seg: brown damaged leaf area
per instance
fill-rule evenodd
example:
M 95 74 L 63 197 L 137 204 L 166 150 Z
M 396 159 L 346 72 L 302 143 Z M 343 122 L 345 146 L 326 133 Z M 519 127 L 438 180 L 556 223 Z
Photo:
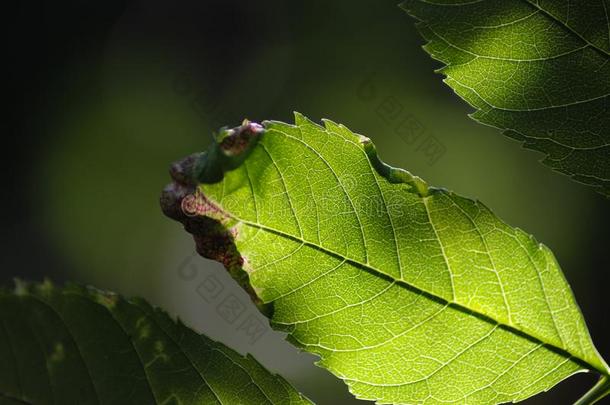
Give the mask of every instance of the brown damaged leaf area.
M 244 120 L 241 126 L 227 131 L 228 136 L 223 138 L 219 145 L 220 149 L 228 156 L 235 156 L 244 152 L 252 143 L 252 138 L 263 133 L 264 129 L 260 124 Z
M 196 246 L 197 253 L 203 257 L 219 262 L 225 267 L 230 274 L 250 296 L 252 300 L 264 314 L 270 313 L 271 309 L 269 305 L 264 305 L 250 285 L 247 274 L 243 269 L 244 259 L 239 252 L 234 242 L 235 231 L 225 226 L 230 217 L 218 206 L 210 201 L 199 189 L 198 171 L 205 170 L 206 165 L 214 163 L 208 161 L 209 153 L 195 153 L 171 164 L 169 173 L 173 181 L 164 188 L 161 194 L 160 203 L 163 213 L 170 218 L 180 222 L 186 231 L 192 235 Z M 263 128 L 258 124 L 245 121 L 242 126 L 226 131 L 221 141 L 213 146 L 225 156 L 235 156 L 247 150 L 253 138 L 258 136 L 263 132 Z

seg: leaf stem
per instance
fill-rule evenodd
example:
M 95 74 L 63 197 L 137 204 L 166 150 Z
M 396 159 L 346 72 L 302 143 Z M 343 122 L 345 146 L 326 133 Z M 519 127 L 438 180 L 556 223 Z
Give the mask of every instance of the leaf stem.
M 610 376 L 602 376 L 596 385 L 573 405 L 591 405 L 597 402 L 606 396 L 610 394 Z

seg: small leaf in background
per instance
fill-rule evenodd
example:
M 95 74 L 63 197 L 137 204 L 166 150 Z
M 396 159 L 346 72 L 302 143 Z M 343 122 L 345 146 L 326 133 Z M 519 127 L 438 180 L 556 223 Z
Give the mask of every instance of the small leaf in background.
M 402 169 L 391 168 L 380 161 L 371 140 L 326 119 L 324 128 L 296 113 L 296 125 L 267 121 L 263 127 L 246 121 L 241 127 L 223 132 L 208 152 L 193 155 L 171 166 L 173 181 L 163 192 L 161 202 L 165 214 L 181 222 L 194 237 L 199 254 L 223 263 L 235 279 L 249 292 L 276 329 L 288 332 L 291 343 L 321 357 L 319 364 L 344 380 L 357 397 L 385 403 L 496 403 L 521 400 L 548 389 L 576 372 L 594 371 L 607 378 L 609 369 L 594 347 L 576 301 L 551 251 L 528 234 L 501 221 L 482 203 L 433 187 Z
M 0 331 L 0 403 L 23 404 L 282 404 L 309 403 L 282 378 L 267 371 L 252 356 L 243 357 L 225 346 L 195 332 L 139 299 L 126 300 L 114 294 L 74 285 L 58 288 L 47 282 L 35 285 L 19 283 L 15 292 L 0 291 L 1 326 Z
M 506 135 L 522 142 L 525 147 L 539 151 L 546 155 L 543 163 L 577 181 L 590 185 L 603 194 L 610 197 L 610 113 L 608 109 L 610 90 L 610 27 L 608 23 L 610 4 L 606 0 L 548 1 L 515 0 L 495 1 L 440 1 L 406 0 L 400 6 L 420 22 L 416 26 L 428 42 L 424 48 L 432 57 L 447 65 L 438 71 L 446 76 L 445 82 L 460 96 L 478 110 L 470 116 L 479 122 L 502 129 Z

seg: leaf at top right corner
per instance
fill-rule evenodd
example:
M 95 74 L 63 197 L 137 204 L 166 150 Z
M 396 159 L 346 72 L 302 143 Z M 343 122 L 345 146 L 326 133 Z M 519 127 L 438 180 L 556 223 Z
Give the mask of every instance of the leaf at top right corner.
M 439 71 L 446 76 L 445 82 L 462 98 L 477 109 L 471 117 L 482 123 L 502 129 L 506 135 L 522 142 L 525 147 L 545 153 L 543 163 L 579 182 L 587 184 L 610 198 L 610 0 L 406 0 L 400 6 L 418 21 L 417 27 L 427 42 L 424 48 L 431 56 L 446 65 Z

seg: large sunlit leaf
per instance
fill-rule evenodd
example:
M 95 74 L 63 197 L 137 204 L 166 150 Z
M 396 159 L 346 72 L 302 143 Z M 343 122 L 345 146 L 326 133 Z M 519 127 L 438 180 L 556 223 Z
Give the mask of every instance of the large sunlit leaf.
M 303 398 L 282 378 L 267 371 L 253 357 L 243 357 L 225 346 L 196 333 L 179 322 L 172 321 L 164 312 L 152 307 L 142 300 L 126 300 L 114 294 L 74 285 L 58 288 L 48 282 L 38 285 L 19 284 L 15 292 L 0 291 L 0 403 L 15 404 L 301 404 L 310 403 Z
M 328 120 L 322 128 L 297 113 L 295 125 L 267 121 L 263 127 L 246 122 L 242 127 L 224 132 L 207 153 L 193 155 L 172 166 L 171 173 L 175 181 L 165 189 L 161 200 L 165 214 L 182 222 L 193 236 L 200 254 L 222 262 L 271 320 L 275 328 L 288 332 L 290 342 L 321 357 L 319 364 L 344 380 L 357 397 L 387 403 L 489 403 L 521 400 L 547 389 L 576 372 L 591 371 L 608 376 L 608 367 L 594 348 L 581 313 L 552 253 L 529 235 L 500 221 L 484 204 L 431 186 L 403 170 L 388 167 L 378 159 L 372 141 Z
M 472 116 L 475 120 L 505 130 L 505 134 L 524 143 L 525 147 L 543 152 L 546 156 L 543 162 L 555 170 L 568 175 L 577 181 L 590 185 L 603 194 L 610 197 L 610 2 L 606 0 L 538 0 L 406 0 L 401 6 L 420 22 L 416 26 L 428 42 L 424 48 L 432 57 L 447 65 L 439 71 L 446 76 L 445 82 L 477 110 Z

